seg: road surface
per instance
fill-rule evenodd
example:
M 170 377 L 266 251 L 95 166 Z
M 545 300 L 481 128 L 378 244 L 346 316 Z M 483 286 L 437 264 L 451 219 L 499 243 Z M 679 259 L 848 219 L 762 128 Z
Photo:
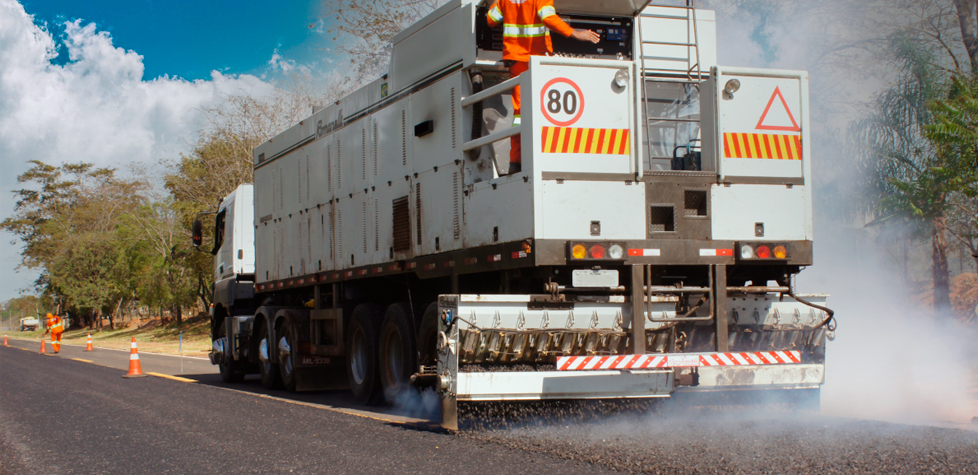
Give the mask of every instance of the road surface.
M 253 377 L 237 385 L 225 385 L 207 360 L 185 358 L 181 370 L 179 358 L 141 353 L 142 371 L 161 375 L 133 380 L 120 378 L 128 366 L 128 353 L 101 349 L 86 354 L 81 347 L 64 346 L 59 356 L 37 355 L 36 341 L 11 341 L 15 348 L 0 348 L 0 474 L 99 473 L 461 473 L 847 473 L 978 473 L 978 430 L 939 428 L 776 412 L 744 413 L 687 409 L 613 413 L 599 418 L 561 405 L 544 407 L 490 424 L 472 423 L 457 435 L 440 431 L 428 420 L 392 410 L 357 406 L 345 392 L 291 393 L 264 390 Z

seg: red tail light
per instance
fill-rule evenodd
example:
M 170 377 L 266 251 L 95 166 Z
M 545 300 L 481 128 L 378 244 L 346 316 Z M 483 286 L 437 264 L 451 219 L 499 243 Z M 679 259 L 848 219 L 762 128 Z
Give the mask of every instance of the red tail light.
M 755 253 L 757 257 L 763 259 L 767 259 L 771 257 L 771 251 L 769 247 L 765 245 L 757 247 Z
M 604 258 L 605 254 L 605 248 L 599 244 L 596 244 L 591 247 L 589 251 L 591 258 L 599 259 Z

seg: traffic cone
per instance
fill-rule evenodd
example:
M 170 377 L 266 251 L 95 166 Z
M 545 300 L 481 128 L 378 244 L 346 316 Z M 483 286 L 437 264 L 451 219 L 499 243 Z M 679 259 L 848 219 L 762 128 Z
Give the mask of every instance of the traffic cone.
M 87 343 L 86 348 L 84 351 L 88 352 L 89 351 L 93 351 L 93 347 L 92 340 L 90 333 L 89 332 L 87 339 Z
M 8 345 L 9 347 L 8 341 L 8 337 L 5 333 L 4 338 L 3 346 L 7 347 Z
M 46 354 L 47 353 L 45 343 L 43 339 L 42 339 L 39 353 L 44 354 Z
M 135 336 L 133 337 L 131 343 L 131 349 L 129 370 L 127 374 L 122 376 L 125 378 L 133 378 L 142 377 L 147 376 L 142 373 Z

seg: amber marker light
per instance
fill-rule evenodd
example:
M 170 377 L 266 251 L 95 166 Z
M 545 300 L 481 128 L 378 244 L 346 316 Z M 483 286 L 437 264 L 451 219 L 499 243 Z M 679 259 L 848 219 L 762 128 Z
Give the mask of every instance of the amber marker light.
M 786 247 L 782 245 L 779 245 L 775 247 L 773 251 L 775 258 L 780 259 L 785 259 L 787 256 L 787 251 Z
M 586 249 L 582 244 L 578 244 L 572 247 L 572 254 L 573 258 L 578 259 L 584 259 L 587 253 Z

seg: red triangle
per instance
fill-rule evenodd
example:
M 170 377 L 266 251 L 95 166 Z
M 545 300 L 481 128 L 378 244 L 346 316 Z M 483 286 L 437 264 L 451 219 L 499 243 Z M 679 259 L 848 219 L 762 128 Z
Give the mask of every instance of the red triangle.
M 775 130 L 784 131 L 801 132 L 801 130 L 790 111 L 785 99 L 782 94 L 779 87 L 776 87 L 759 120 L 755 128 L 758 130 Z M 774 102 L 775 98 L 780 99 L 782 105 L 788 117 L 791 122 L 792 126 L 781 126 L 763 125 L 765 119 L 771 107 Z

